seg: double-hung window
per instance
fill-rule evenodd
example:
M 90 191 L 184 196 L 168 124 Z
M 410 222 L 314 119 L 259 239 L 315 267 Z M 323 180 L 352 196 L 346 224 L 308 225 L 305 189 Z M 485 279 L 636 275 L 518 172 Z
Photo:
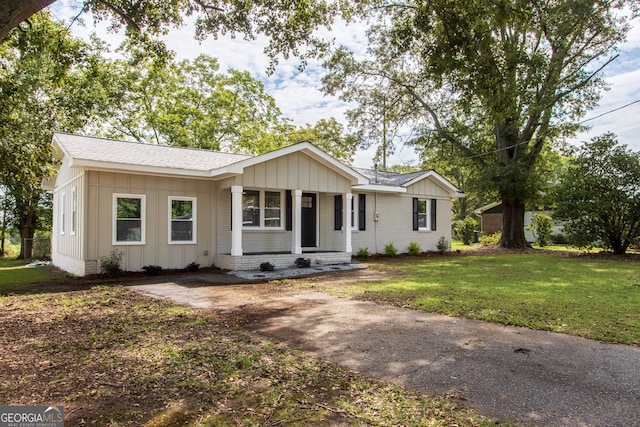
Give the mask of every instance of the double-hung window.
M 60 203 L 60 234 L 65 234 L 66 228 L 66 194 L 63 192 L 60 197 L 61 202 Z
M 283 226 L 283 192 L 279 191 L 251 190 L 244 190 L 242 198 L 242 207 L 243 227 L 250 228 L 281 229 Z
M 437 223 L 436 220 L 436 209 L 437 203 L 436 199 L 429 199 L 413 198 L 413 230 L 424 231 L 435 231 Z
M 184 197 L 169 197 L 169 244 L 192 244 L 196 243 L 196 222 L 197 202 L 196 198 Z
M 74 235 L 76 234 L 77 224 L 77 192 L 75 187 L 72 188 L 71 199 L 71 234 Z
M 114 220 L 113 229 L 113 245 L 132 245 L 145 243 L 145 205 L 146 199 L 145 195 L 114 194 L 113 199 L 114 211 L 113 216 Z

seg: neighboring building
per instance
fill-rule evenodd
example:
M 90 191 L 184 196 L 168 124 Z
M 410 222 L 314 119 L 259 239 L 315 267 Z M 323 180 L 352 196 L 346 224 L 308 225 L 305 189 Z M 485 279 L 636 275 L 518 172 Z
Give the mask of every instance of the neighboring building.
M 124 270 L 136 271 L 147 265 L 158 265 L 166 269 L 183 268 L 192 262 L 231 270 L 256 269 L 265 261 L 279 267 L 291 266 L 298 257 L 310 258 L 313 263 L 350 263 L 352 254 L 365 247 L 373 253 L 383 252 L 384 244 L 391 242 L 403 253 L 410 242 L 418 242 L 423 250 L 435 250 L 441 236 L 451 242 L 451 197 L 464 197 L 458 189 L 434 171 L 399 174 L 352 169 L 309 143 L 301 143 L 258 156 L 251 156 L 55 133 L 52 142 L 60 165 L 57 174 L 44 186 L 53 192 L 52 260 L 54 265 L 79 276 L 99 272 L 99 261 L 115 250 L 122 251 Z
M 502 202 L 494 202 L 473 211 L 481 217 L 481 232 L 484 234 L 493 234 L 498 232 L 502 232 Z M 525 239 L 530 243 L 536 241 L 532 231 L 526 229 L 531 225 L 533 214 L 537 213 L 552 216 L 553 212 L 550 207 L 542 206 L 544 207 L 536 207 L 535 209 L 525 211 L 524 217 L 525 235 Z M 557 235 L 562 234 L 563 228 L 561 224 L 554 222 L 552 234 Z

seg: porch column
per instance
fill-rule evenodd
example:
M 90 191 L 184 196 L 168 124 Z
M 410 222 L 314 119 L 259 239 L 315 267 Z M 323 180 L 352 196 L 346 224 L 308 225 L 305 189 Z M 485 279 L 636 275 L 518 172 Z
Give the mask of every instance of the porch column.
M 345 252 L 352 253 L 352 235 L 351 212 L 353 194 L 349 192 L 343 197 L 345 205 L 343 208 L 344 216 L 344 226 L 345 248 Z
M 301 220 L 302 208 L 301 204 L 302 194 L 302 190 L 294 190 L 292 199 L 293 203 L 292 212 L 293 212 L 292 233 L 292 254 L 302 254 L 301 238 L 302 224 Z
M 242 229 L 243 225 L 242 220 L 242 202 L 243 186 L 235 185 L 231 187 L 231 208 L 232 212 L 231 225 L 232 230 L 231 255 L 234 256 L 243 256 L 242 241 Z

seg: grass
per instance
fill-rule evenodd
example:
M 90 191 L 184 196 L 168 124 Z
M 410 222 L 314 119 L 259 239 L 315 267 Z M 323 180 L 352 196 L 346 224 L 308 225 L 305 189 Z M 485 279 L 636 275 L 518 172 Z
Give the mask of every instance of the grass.
M 640 345 L 640 263 L 636 260 L 572 255 L 543 252 L 503 253 L 404 259 L 393 262 L 372 263 L 372 268 L 381 268 L 391 272 L 375 283 L 347 283 L 331 291 L 363 299 L 449 315 L 570 334 L 609 342 Z
M 3 362 L 0 366 L 0 401 L 7 405 L 27 405 L 45 402 L 65 405 L 65 420 L 71 425 L 128 426 L 178 426 L 284 425 L 293 426 L 349 424 L 387 426 L 395 425 L 418 426 L 480 426 L 497 424 L 446 398 L 432 398 L 370 379 L 255 337 L 228 324 L 225 318 L 208 317 L 196 311 L 134 293 L 120 287 L 98 287 L 91 290 L 51 294 L 8 296 L 0 299 L 0 346 L 3 350 Z
M 66 275 L 55 268 L 47 266 L 31 268 L 27 268 L 28 261 L 3 258 L 0 258 L 0 294 L 4 294 L 8 292 L 23 292 L 29 289 L 31 285 L 49 281 L 51 280 L 64 278 Z

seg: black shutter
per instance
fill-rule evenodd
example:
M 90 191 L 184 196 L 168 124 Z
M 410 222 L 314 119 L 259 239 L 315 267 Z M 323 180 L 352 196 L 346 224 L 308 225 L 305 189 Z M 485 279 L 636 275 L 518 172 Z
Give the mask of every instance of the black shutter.
M 335 196 L 334 197 L 334 230 L 341 230 L 342 228 L 342 215 L 343 211 L 342 200 L 342 195 L 337 195 Z
M 358 229 L 361 230 L 366 230 L 366 194 L 359 194 L 358 209 L 359 210 L 358 215 Z
M 437 200 L 435 199 L 431 199 L 431 230 L 434 231 L 436 230 L 436 223 L 437 225 L 436 216 Z
M 418 198 L 413 198 L 413 230 L 417 230 L 419 229 L 418 212 L 419 207 Z
M 290 190 L 286 190 L 285 199 L 285 204 L 286 226 L 286 230 L 291 232 L 292 228 L 292 191 Z

